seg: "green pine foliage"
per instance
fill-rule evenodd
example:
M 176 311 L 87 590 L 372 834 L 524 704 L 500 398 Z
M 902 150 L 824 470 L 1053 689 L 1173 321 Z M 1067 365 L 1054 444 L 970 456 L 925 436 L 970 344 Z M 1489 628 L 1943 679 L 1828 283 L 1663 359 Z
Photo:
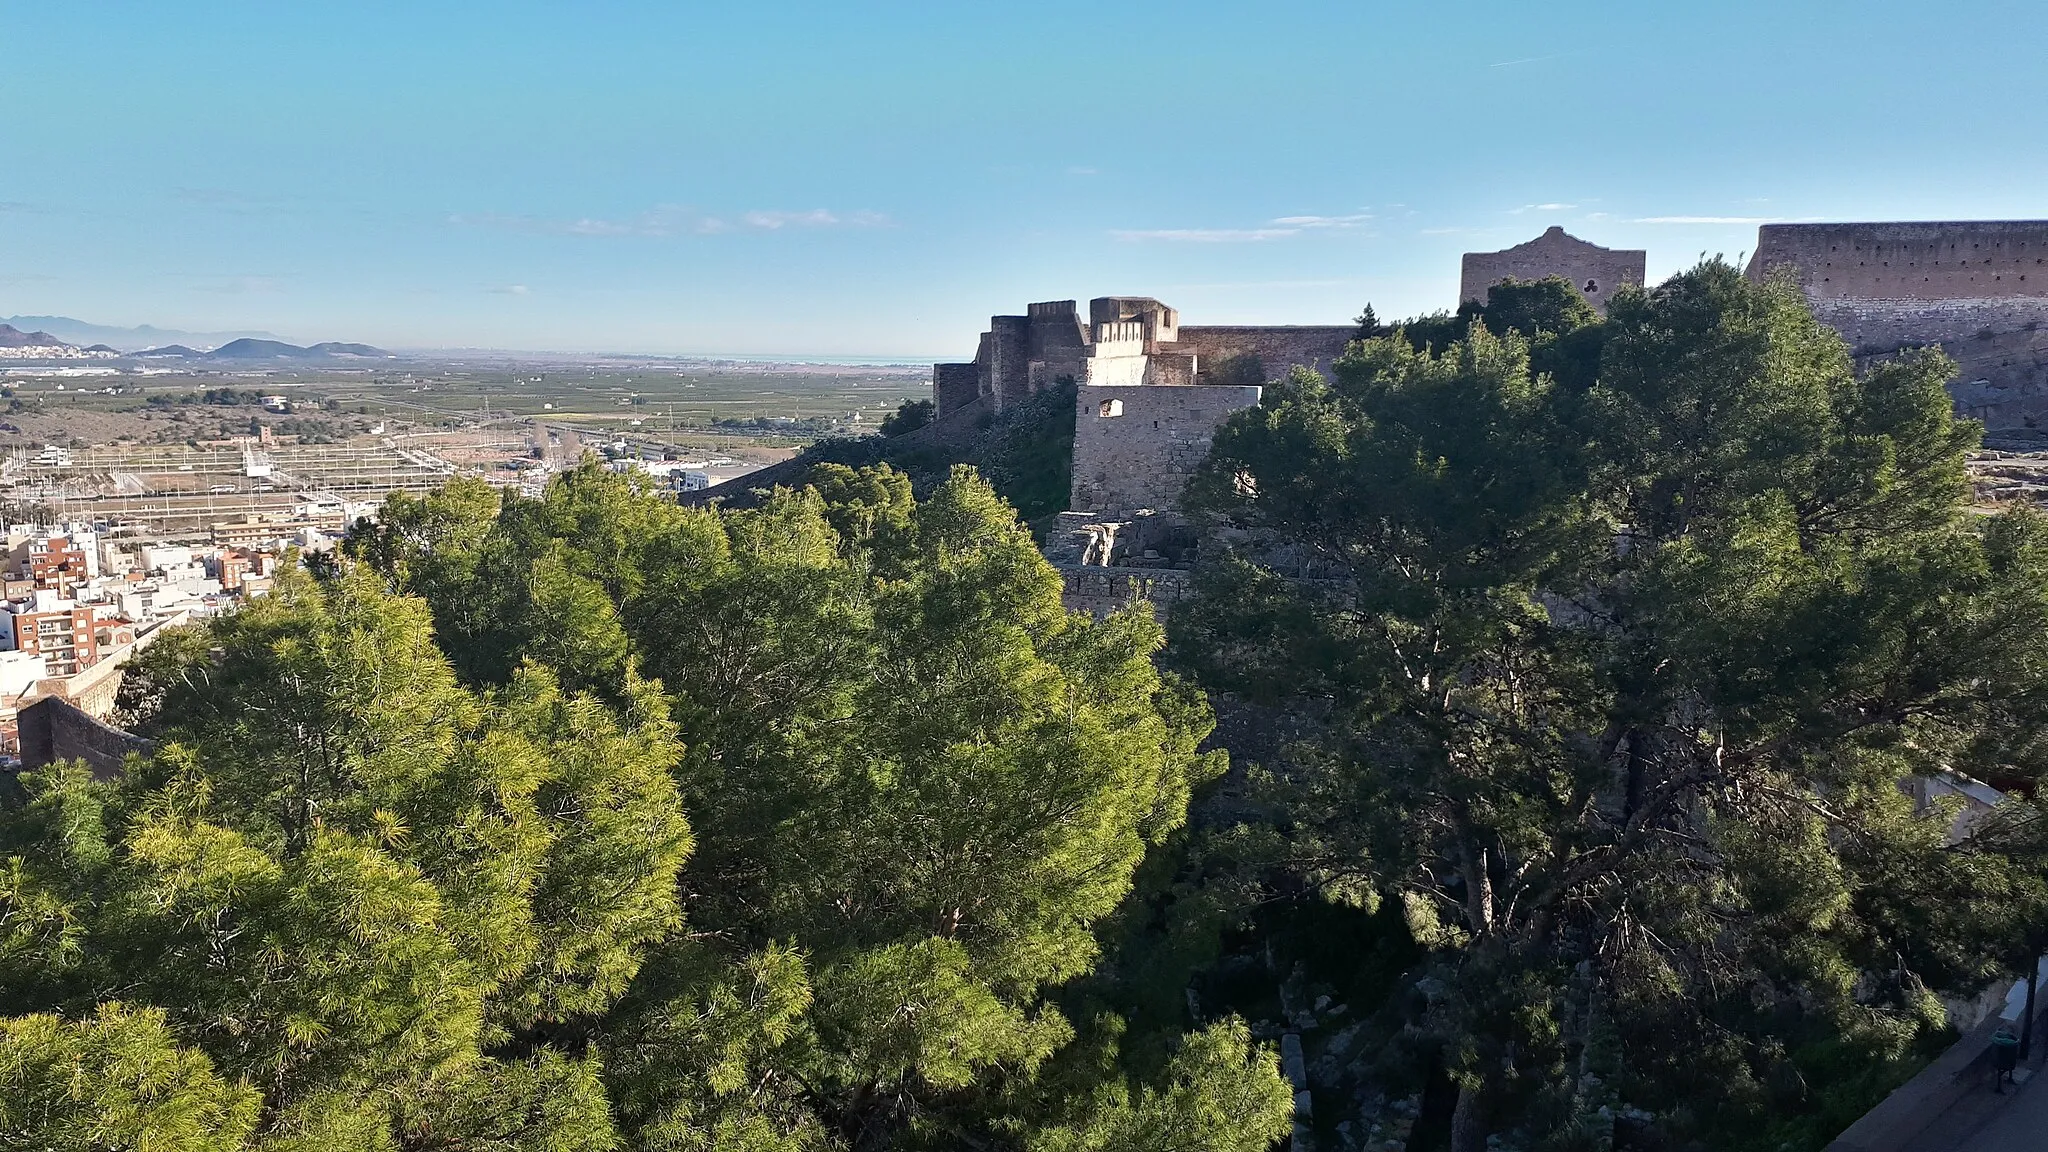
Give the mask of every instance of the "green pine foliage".
M 1070 502 L 1076 384 L 1064 377 L 1041 390 L 1008 404 L 1001 413 L 978 412 L 971 427 L 961 426 L 967 415 L 942 421 L 923 436 L 907 435 L 924 427 L 885 427 L 885 436 L 823 441 L 807 450 L 805 457 L 819 467 L 842 466 L 865 471 L 882 466 L 908 477 L 919 493 L 927 493 L 946 481 L 957 464 L 972 465 L 1027 524 L 1036 524 L 1068 508 Z
M 323 576 L 293 571 L 244 611 L 165 637 L 132 666 L 122 687 L 122 716 L 161 748 L 105 783 L 70 765 L 23 776 L 0 825 L 0 1142 L 52 1148 L 331 1150 L 1141 1148 L 1262 1148 L 1287 1126 L 1292 1097 L 1272 1055 L 1228 1021 L 1176 1040 L 1163 1067 L 1127 1060 L 1096 1017 L 1083 1044 L 1063 991 L 1105 964 L 1103 928 L 1131 891 L 1139 865 L 1183 825 L 1193 790 L 1223 771 L 1220 756 L 1195 751 L 1212 723 L 1202 703 L 1153 669 L 1162 629 L 1141 609 L 1098 622 L 1062 610 L 1059 581 L 1001 497 L 964 468 L 919 501 L 896 471 L 833 469 L 750 510 L 688 510 L 629 479 L 586 466 L 529 501 L 465 480 L 423 497 L 396 496 Z
M 1814 319 L 1791 284 L 1755 284 L 1711 261 L 1653 290 L 1617 292 L 1604 322 L 1556 285 L 1510 285 L 1448 335 L 1448 318 L 1355 344 L 1328 380 L 1303 371 L 1224 427 L 1187 500 L 1244 543 L 1209 566 L 1202 596 L 1173 615 L 1175 659 L 1205 684 L 1293 718 L 1303 735 L 1263 796 L 1275 879 L 1346 903 L 1398 906 L 1423 956 L 1388 1002 L 1381 1035 L 1411 1068 L 1437 1061 L 1456 1086 L 1450 1145 L 1465 1152 L 1502 1133 L 1529 1147 L 1605 1147 L 1623 1105 L 1653 1113 L 1668 1135 L 1721 1149 L 1818 1148 L 1945 1040 L 1937 992 L 1971 994 L 2001 972 L 2047 909 L 2038 845 L 2004 835 L 2027 822 L 1992 820 L 1975 839 L 1949 843 L 1950 809 L 1917 814 L 1899 782 L 1954 769 L 1987 778 L 2038 778 L 2047 683 L 2036 640 L 2048 622 L 2048 525 L 2037 514 L 1973 515 L 1963 465 L 1978 428 L 1953 416 L 1943 357 L 1918 353 L 1857 375 L 1841 338 Z

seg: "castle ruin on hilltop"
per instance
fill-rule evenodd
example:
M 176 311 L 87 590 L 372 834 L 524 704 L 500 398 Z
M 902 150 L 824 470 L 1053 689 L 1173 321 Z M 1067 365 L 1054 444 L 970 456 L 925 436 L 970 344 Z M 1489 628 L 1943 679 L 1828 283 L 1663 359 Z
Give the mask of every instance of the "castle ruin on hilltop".
M 996 412 L 1052 385 L 1072 382 L 1077 389 L 1071 510 L 1103 517 L 1123 517 L 1172 508 L 1183 485 L 1206 453 L 1213 431 L 1231 412 L 1258 404 L 1263 384 L 1299 365 L 1326 372 L 1357 333 L 1356 326 L 1192 327 L 1180 325 L 1178 311 L 1150 297 L 1116 297 L 1091 299 L 1086 323 L 1073 300 L 1032 303 L 1023 316 L 993 316 L 972 362 L 934 365 L 933 396 L 937 416 L 942 419 L 977 404 Z
M 934 365 L 933 400 L 939 420 L 1000 411 L 1050 386 L 1076 385 L 1071 507 L 1047 539 L 1046 552 L 1066 577 L 1070 606 L 1100 611 L 1140 596 L 1167 606 L 1185 591 L 1185 551 L 1175 546 L 1179 492 L 1206 454 L 1215 432 L 1232 413 L 1258 404 L 1264 386 L 1299 366 L 1326 372 L 1357 333 L 1356 326 L 1186 326 L 1175 309 L 1151 297 L 1113 296 L 1091 299 L 1085 323 L 1072 299 L 1029 304 L 1024 315 L 993 316 L 972 362 Z M 2032 438 L 2037 420 L 2048 423 L 2048 221 L 1764 225 L 1747 274 L 1793 276 L 1819 317 L 1841 331 L 1861 365 L 1918 345 L 1940 344 L 1961 368 L 1950 389 L 1959 410 L 2003 437 Z M 1506 280 L 1563 277 L 1603 314 L 1614 291 L 1646 283 L 1646 251 L 1601 248 L 1553 227 L 1531 241 L 1497 252 L 1463 256 L 1459 303 L 1483 302 L 1489 288 Z

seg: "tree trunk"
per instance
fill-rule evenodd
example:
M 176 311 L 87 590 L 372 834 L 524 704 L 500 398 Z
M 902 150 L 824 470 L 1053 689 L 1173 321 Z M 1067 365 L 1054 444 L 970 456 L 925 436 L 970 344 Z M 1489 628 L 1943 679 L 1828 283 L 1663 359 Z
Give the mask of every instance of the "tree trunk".
M 1487 1140 L 1484 1094 L 1482 1089 L 1461 1086 L 1452 1119 L 1450 1152 L 1486 1152 Z

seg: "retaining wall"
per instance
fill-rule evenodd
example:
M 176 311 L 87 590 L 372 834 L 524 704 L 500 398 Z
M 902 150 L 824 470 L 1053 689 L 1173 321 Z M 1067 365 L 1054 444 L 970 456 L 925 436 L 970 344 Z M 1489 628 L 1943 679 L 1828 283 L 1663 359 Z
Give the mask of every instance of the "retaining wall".
M 129 753 L 148 755 L 154 751 L 154 743 L 97 720 L 68 701 L 58 697 L 43 697 L 23 706 L 17 715 L 23 769 L 34 770 L 58 761 L 83 760 L 96 778 L 108 779 L 118 775 Z

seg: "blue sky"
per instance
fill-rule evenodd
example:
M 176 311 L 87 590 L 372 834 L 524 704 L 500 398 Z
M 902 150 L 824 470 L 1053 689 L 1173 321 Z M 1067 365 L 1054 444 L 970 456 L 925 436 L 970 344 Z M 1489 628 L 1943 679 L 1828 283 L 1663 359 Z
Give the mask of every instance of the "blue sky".
M 2039 1 L 1649 3 L 1005 3 L 395 3 L 0 0 L 7 63 L 0 71 L 0 311 L 196 329 L 263 328 L 304 340 L 653 352 L 965 356 L 988 316 L 1040 299 L 1150 293 L 1179 306 L 1187 323 L 1342 323 L 1369 300 L 1387 317 L 1452 305 L 1461 251 L 1505 247 L 1556 223 L 1602 245 L 1647 248 L 1653 278 L 1717 250 L 1735 258 L 1763 220 L 2048 217 L 2048 63 Z

